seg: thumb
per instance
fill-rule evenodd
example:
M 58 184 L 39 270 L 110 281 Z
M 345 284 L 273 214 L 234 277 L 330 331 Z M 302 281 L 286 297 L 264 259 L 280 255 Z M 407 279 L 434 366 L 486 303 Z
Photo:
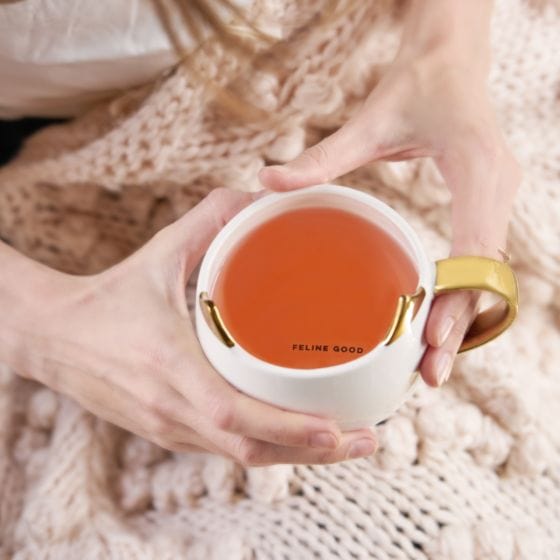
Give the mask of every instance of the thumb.
M 297 158 L 283 165 L 274 165 L 263 168 L 259 173 L 259 179 L 264 186 L 272 190 L 282 191 L 295 189 L 316 184 L 328 182 L 339 176 L 352 170 L 376 158 L 376 145 L 370 119 L 357 115 L 335 132 L 318 143 L 302 152 Z
M 262 195 L 264 191 L 259 191 L 255 193 L 239 191 L 223 187 L 214 189 L 194 207 L 172 225 L 167 233 L 174 243 L 181 246 L 181 251 L 186 253 L 187 257 L 186 264 L 187 272 L 191 271 L 198 264 L 211 242 L 223 227 L 241 210 Z

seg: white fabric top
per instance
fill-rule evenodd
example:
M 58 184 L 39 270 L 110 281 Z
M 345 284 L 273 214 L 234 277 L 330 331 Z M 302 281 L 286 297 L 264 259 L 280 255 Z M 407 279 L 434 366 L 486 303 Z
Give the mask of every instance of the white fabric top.
M 112 95 L 120 90 L 146 83 L 171 66 L 177 59 L 151 0 L 83 0 L 79 2 L 64 0 L 21 0 L 7 4 L 0 4 L 0 120 L 28 116 L 44 116 L 63 117 L 76 115 L 94 103 Z M 193 46 L 193 39 L 185 32 L 182 43 L 188 48 Z M 236 0 L 241 7 L 249 0 Z

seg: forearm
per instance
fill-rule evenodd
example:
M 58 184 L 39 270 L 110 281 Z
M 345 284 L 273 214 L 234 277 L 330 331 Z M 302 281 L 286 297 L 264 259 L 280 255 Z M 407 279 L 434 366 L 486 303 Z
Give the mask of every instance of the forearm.
M 406 13 L 401 43 L 398 58 L 415 58 L 421 55 L 429 55 L 435 53 L 451 61 L 463 64 L 474 72 L 487 73 L 490 65 L 490 24 L 494 0 L 409 0 Z

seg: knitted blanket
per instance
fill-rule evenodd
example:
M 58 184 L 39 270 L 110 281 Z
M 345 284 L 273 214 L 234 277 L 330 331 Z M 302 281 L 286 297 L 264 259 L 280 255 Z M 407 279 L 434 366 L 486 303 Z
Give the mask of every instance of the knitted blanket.
M 449 383 L 439 390 L 420 386 L 414 396 L 379 429 L 380 449 L 375 456 L 327 466 L 282 466 L 245 468 L 213 455 L 171 453 L 98 419 L 69 400 L 0 366 L 0 559 L 199 559 L 203 560 L 348 559 L 558 560 L 560 553 L 560 169 L 560 12 L 550 4 L 525 0 L 497 0 L 492 29 L 493 61 L 490 85 L 501 124 L 525 172 L 512 223 L 509 248 L 520 283 L 520 317 L 500 339 L 458 358 Z M 226 119 L 217 106 L 205 103 L 202 90 L 181 67 L 147 86 L 107 102 L 77 120 L 39 131 L 15 160 L 0 170 L 0 235 L 25 254 L 61 270 L 83 274 L 98 271 L 125 257 L 164 225 L 183 214 L 217 185 L 246 190 L 259 189 L 256 173 L 265 162 L 284 162 L 344 122 L 374 85 L 398 48 L 400 11 L 389 2 L 359 2 L 324 31 L 298 33 L 283 75 L 262 68 L 247 77 L 254 102 L 280 117 L 275 125 Z M 449 195 L 429 160 L 369 165 L 337 181 L 370 192 L 390 204 L 412 224 L 435 259 L 446 256 L 449 245 Z M 317 8 L 317 2 L 259 2 L 259 18 L 289 35 Z M 218 45 L 202 62 L 217 76 L 230 79 L 240 68 Z M 186 295 L 192 312 L 196 274 L 190 280 Z

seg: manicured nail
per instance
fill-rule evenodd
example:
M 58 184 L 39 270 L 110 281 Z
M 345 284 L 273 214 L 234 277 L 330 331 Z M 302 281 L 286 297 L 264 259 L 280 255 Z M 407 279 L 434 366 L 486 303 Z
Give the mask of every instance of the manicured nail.
M 452 365 L 452 357 L 450 353 L 446 351 L 439 359 L 437 363 L 437 380 L 438 386 L 442 385 L 446 382 L 449 377 L 451 371 Z
M 449 316 L 445 318 L 440 329 L 438 330 L 436 338 L 437 346 L 441 346 L 447 339 L 451 332 L 455 323 L 454 318 Z
M 326 448 L 335 449 L 338 445 L 338 441 L 334 434 L 327 432 L 316 432 L 311 434 L 310 443 L 311 447 L 320 448 Z
M 363 438 L 355 441 L 350 446 L 348 454 L 348 458 L 355 458 L 362 457 L 370 455 L 375 451 L 376 447 L 375 441 L 371 439 L 367 438 Z

